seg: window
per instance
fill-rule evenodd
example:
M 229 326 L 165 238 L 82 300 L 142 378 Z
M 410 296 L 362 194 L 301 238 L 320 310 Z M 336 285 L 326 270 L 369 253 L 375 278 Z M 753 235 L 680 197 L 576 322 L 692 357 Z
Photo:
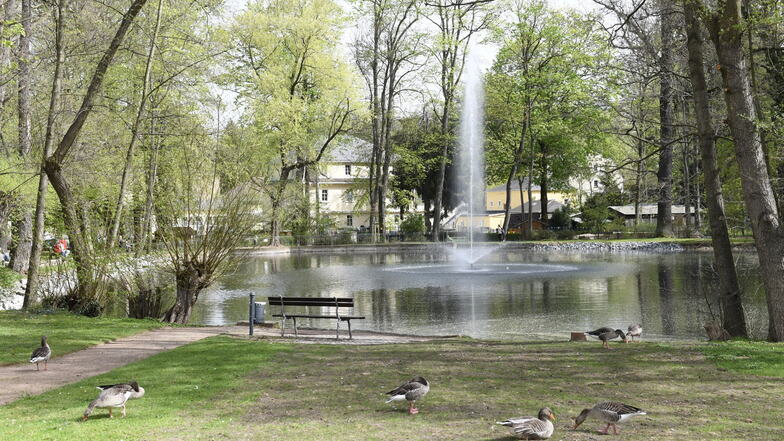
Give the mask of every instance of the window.
M 494 203 L 493 201 L 490 201 L 490 206 L 492 207 Z
M 598 188 L 599 186 L 599 182 L 598 180 L 594 180 L 593 185 L 594 183 L 594 188 Z
M 349 190 L 346 190 L 344 193 L 344 200 L 347 202 L 352 203 L 354 200 L 353 191 Z
M 353 216 L 349 214 L 349 215 L 346 216 L 346 224 L 348 227 L 352 227 L 353 225 Z
M 324 189 L 321 192 L 321 201 L 328 201 L 328 190 Z
M 351 165 L 345 165 L 345 175 L 350 176 L 351 174 Z
M 395 215 L 394 218 L 394 223 L 398 224 L 400 220 L 400 216 L 399 215 Z

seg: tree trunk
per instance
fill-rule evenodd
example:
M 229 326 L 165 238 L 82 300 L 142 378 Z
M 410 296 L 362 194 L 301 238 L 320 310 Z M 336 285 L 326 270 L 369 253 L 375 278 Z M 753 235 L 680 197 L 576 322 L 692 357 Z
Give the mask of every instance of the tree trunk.
M 2 15 L 0 15 L 0 35 L 4 35 L 5 28 L 5 24 L 12 21 L 16 8 L 16 0 L 7 0 L 4 5 Z M 0 72 L 5 71 L 9 65 L 11 57 L 11 48 L 5 45 L 0 45 Z M 0 81 L 0 114 L 3 114 L 4 102 L 5 104 L 7 95 L 6 88 L 6 84 L 4 81 Z M 10 156 L 10 147 L 5 146 L 8 150 L 2 153 Z
M 449 128 L 448 126 L 449 112 L 451 108 L 450 99 L 446 98 L 443 108 L 443 113 L 441 117 L 441 132 L 443 145 L 440 154 L 440 158 L 434 206 L 433 224 L 432 233 L 432 240 L 436 242 L 440 241 L 440 228 L 443 200 L 443 195 L 445 183 L 446 166 L 448 161 L 449 147 L 450 142 L 448 134 Z
M 32 141 L 31 134 L 31 103 L 32 93 L 31 86 L 32 80 L 30 67 L 32 55 L 31 47 L 32 39 L 32 11 L 31 0 L 21 0 L 21 22 L 24 32 L 19 39 L 18 58 L 18 152 L 21 158 L 27 163 L 31 162 Z M 27 273 L 29 265 L 32 243 L 32 210 L 28 207 L 24 207 L 24 211 L 20 220 L 15 223 L 17 238 L 11 264 L 13 270 L 22 273 Z
M 548 222 L 548 168 L 547 147 L 545 142 L 540 141 L 541 151 L 541 163 L 540 194 L 540 221 L 546 229 Z
M 159 0 L 157 8 L 155 23 L 153 33 L 150 40 L 143 78 L 142 89 L 139 104 L 135 118 L 131 128 L 131 138 L 128 146 L 125 163 L 121 179 L 118 199 L 107 244 L 107 249 L 113 249 L 117 239 L 123 212 L 126 201 L 127 188 L 131 179 L 136 140 L 140 137 L 139 131 L 144 115 L 145 108 L 148 98 L 150 78 L 153 59 L 156 47 L 156 41 L 159 33 L 162 4 L 162 0 Z
M 40 167 L 39 180 L 33 229 L 31 253 L 24 299 L 22 308 L 27 309 L 36 301 L 38 286 L 38 274 L 40 263 L 45 222 L 45 212 L 46 194 L 49 183 L 44 168 L 44 161 L 51 153 L 53 145 L 57 109 L 60 101 L 62 74 L 62 66 L 64 62 L 65 54 L 63 40 L 64 25 L 63 12 L 67 6 L 67 0 L 61 0 L 54 11 L 55 31 L 55 50 L 56 54 L 52 85 L 52 92 L 50 98 L 43 153 Z
M 674 25 L 673 11 L 669 9 L 669 2 L 660 0 L 661 8 L 661 24 L 660 33 L 662 46 L 660 60 L 660 94 L 659 103 L 660 125 L 660 152 L 657 176 L 659 189 L 659 197 L 657 211 L 656 237 L 673 237 L 672 218 L 672 156 L 673 122 L 672 96 L 673 92 L 672 83 L 673 60 L 672 56 L 674 47 L 673 41 Z
M 740 0 L 727 0 L 711 22 L 711 34 L 717 50 L 728 112 L 728 122 L 735 144 L 736 159 L 739 165 L 745 206 L 750 219 L 760 263 L 761 275 L 766 290 L 769 319 L 769 340 L 784 341 L 784 234 L 781 230 L 781 222 L 766 164 L 759 131 L 756 124 L 757 120 L 742 42 L 743 23 Z
M 283 167 L 280 173 L 280 181 L 275 185 L 271 199 L 271 241 L 270 245 L 275 247 L 280 246 L 281 242 L 280 243 L 281 224 L 280 213 L 286 185 L 290 171 L 289 167 Z M 316 197 L 320 197 L 318 193 Z
M 28 271 L 32 242 L 32 214 L 29 210 L 25 210 L 21 219 L 14 223 L 16 232 L 16 240 L 12 254 L 12 259 L 9 266 L 15 271 L 24 274 Z
M 157 137 L 154 136 L 155 116 L 153 111 L 150 118 L 150 132 L 148 137 L 150 144 L 149 160 L 148 164 L 146 180 L 146 193 L 144 209 L 142 220 L 142 228 L 141 237 L 137 245 L 137 257 L 142 254 L 150 251 L 152 239 L 152 227 L 153 209 L 155 190 L 155 185 L 157 180 L 158 156 L 159 151 Z
M 638 139 L 637 148 L 639 160 L 637 163 L 635 178 L 634 207 L 635 212 L 634 225 L 636 230 L 641 222 L 641 214 L 640 209 L 642 189 L 642 183 L 644 178 L 643 173 L 644 173 L 643 154 L 644 145 L 642 141 Z
M 704 58 L 702 33 L 699 24 L 697 8 L 693 0 L 684 0 L 684 11 L 686 19 L 687 35 L 688 63 L 695 105 L 695 113 L 698 129 L 698 138 L 707 198 L 707 205 L 716 272 L 719 276 L 720 298 L 722 309 L 722 327 L 733 337 L 747 337 L 744 311 L 740 295 L 740 289 L 725 217 L 723 196 L 715 146 L 715 138 L 711 117 L 703 62 Z
M 32 82 L 30 66 L 32 59 L 32 9 L 31 0 L 21 0 L 21 21 L 24 32 L 19 38 L 18 59 L 18 125 L 19 153 L 21 157 L 26 158 L 30 153 L 32 149 L 31 128 L 31 114 Z
M 200 277 L 198 269 L 192 268 L 187 268 L 179 272 L 175 275 L 176 283 L 176 295 L 175 302 L 167 311 L 161 319 L 164 322 L 180 324 L 187 324 L 190 318 L 194 306 L 200 293 L 205 287 Z

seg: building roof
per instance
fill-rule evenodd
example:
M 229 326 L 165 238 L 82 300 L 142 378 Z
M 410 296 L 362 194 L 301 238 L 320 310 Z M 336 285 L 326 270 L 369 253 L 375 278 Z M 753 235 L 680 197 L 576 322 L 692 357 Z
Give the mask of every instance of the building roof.
M 609 206 L 608 208 L 625 216 L 635 216 L 635 210 L 634 205 L 624 205 L 622 206 Z M 641 215 L 658 215 L 658 204 L 639 204 L 639 211 Z M 685 205 L 678 205 L 672 204 L 672 214 L 676 214 L 685 215 Z M 695 207 L 691 207 L 691 212 L 693 213 Z
M 506 191 L 506 182 L 488 189 L 486 191 L 496 192 L 499 191 Z M 511 184 L 511 191 L 520 191 L 520 186 L 518 180 L 514 179 Z M 527 190 L 528 183 L 528 179 L 527 177 L 523 179 L 523 190 Z M 536 190 L 538 191 L 542 188 L 534 183 L 532 186 L 532 190 Z
M 372 146 L 369 142 L 356 137 L 345 137 L 342 140 L 326 153 L 324 158 L 325 162 L 338 163 L 369 163 L 371 158 Z

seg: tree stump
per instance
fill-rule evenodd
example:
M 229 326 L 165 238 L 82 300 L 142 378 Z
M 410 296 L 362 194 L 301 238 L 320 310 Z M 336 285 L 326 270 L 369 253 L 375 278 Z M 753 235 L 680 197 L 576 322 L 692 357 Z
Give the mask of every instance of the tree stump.
M 581 332 L 571 332 L 571 336 L 570 341 L 574 342 L 575 341 L 587 341 L 587 339 L 585 333 Z
M 709 341 L 725 341 L 730 339 L 729 333 L 717 323 L 713 322 L 709 322 L 704 325 Z

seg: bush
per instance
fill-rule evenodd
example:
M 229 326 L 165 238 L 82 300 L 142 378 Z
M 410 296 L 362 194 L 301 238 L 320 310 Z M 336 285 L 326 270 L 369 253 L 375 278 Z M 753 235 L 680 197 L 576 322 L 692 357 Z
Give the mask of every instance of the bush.
M 403 220 L 400 225 L 400 231 L 406 235 L 414 235 L 418 233 L 422 235 L 425 231 L 425 223 L 424 216 L 420 214 L 416 214 L 414 215 L 410 215 Z

